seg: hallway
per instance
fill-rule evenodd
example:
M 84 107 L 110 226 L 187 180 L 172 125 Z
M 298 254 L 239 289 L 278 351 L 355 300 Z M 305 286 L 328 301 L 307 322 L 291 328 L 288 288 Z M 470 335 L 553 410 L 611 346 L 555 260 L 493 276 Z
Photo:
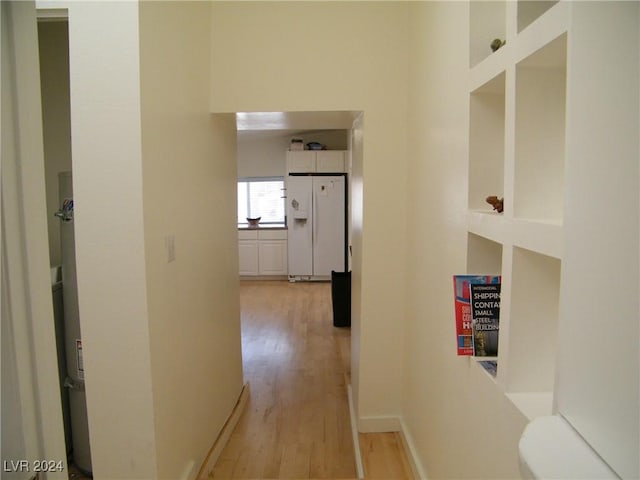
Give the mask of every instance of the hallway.
M 209 477 L 219 479 L 356 479 L 357 475 L 350 423 L 347 387 L 350 377 L 350 329 L 332 327 L 331 288 L 330 283 L 295 283 L 268 281 L 242 281 L 240 289 L 244 376 L 250 384 L 250 397 L 246 408 Z M 398 431 L 385 433 L 359 433 L 359 440 L 365 478 L 400 480 L 414 478 Z
M 245 382 L 250 382 L 250 398 L 243 415 L 211 474 L 212 478 L 236 479 L 299 478 L 336 479 L 357 477 L 354 456 L 345 379 L 350 372 L 350 329 L 333 327 L 329 283 L 251 282 L 241 283 L 242 341 Z

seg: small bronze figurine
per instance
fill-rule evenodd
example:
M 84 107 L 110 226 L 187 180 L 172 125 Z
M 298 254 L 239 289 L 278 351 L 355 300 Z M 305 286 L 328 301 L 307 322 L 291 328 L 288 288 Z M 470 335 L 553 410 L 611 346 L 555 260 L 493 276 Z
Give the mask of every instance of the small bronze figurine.
M 504 200 L 503 198 L 499 198 L 496 196 L 488 196 L 485 201 L 493 206 L 493 210 L 497 211 L 498 213 L 502 213 L 503 211 L 503 204 Z

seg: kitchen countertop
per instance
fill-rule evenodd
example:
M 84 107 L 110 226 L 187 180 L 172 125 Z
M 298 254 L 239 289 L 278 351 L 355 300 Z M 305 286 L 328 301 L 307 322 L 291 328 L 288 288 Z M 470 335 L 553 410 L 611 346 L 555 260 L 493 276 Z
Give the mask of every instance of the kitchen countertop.
M 261 225 L 257 227 L 250 227 L 246 224 L 238 224 L 238 230 L 287 230 L 287 226 L 284 224 L 271 224 Z

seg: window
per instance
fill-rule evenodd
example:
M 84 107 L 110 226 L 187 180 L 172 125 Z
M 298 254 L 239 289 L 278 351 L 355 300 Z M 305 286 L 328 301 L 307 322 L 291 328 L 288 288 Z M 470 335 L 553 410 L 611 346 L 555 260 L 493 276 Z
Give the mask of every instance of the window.
M 260 177 L 258 178 L 243 178 L 238 181 L 238 224 L 247 224 L 247 218 L 252 218 L 261 217 L 260 224 L 285 224 L 284 183 L 283 177 Z

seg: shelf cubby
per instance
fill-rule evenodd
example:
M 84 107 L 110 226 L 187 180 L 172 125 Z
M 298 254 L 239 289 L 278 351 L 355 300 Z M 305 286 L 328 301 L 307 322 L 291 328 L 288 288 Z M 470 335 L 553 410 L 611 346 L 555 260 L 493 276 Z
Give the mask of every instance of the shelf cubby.
M 492 207 L 485 201 L 486 197 L 491 195 L 504 196 L 505 108 L 505 73 L 503 72 L 471 93 L 470 97 L 469 196 L 469 209 L 475 211 L 492 211 Z
M 490 47 L 492 41 L 497 38 L 506 39 L 506 1 L 474 1 L 470 3 L 470 46 L 469 50 L 470 60 L 470 66 L 472 67 L 479 63 L 493 53 Z
M 502 257 L 503 249 L 502 244 L 472 233 L 468 233 L 467 252 L 467 272 L 470 274 L 500 275 L 502 270 Z
M 558 0 L 553 0 L 549 1 L 543 0 L 518 0 L 517 5 L 517 24 L 518 32 L 520 32 L 536 20 L 557 3 L 558 3 Z
M 514 204 L 514 217 L 532 219 L 561 225 L 563 216 L 565 145 L 566 77 L 566 34 L 563 34 L 516 65 L 516 94 Z
M 561 263 L 559 259 L 514 246 L 512 260 L 510 309 L 509 314 L 509 365 L 506 382 L 506 392 L 528 399 L 531 395 L 547 399 L 553 390 L 555 377 L 556 347 L 559 316 L 560 278 Z

